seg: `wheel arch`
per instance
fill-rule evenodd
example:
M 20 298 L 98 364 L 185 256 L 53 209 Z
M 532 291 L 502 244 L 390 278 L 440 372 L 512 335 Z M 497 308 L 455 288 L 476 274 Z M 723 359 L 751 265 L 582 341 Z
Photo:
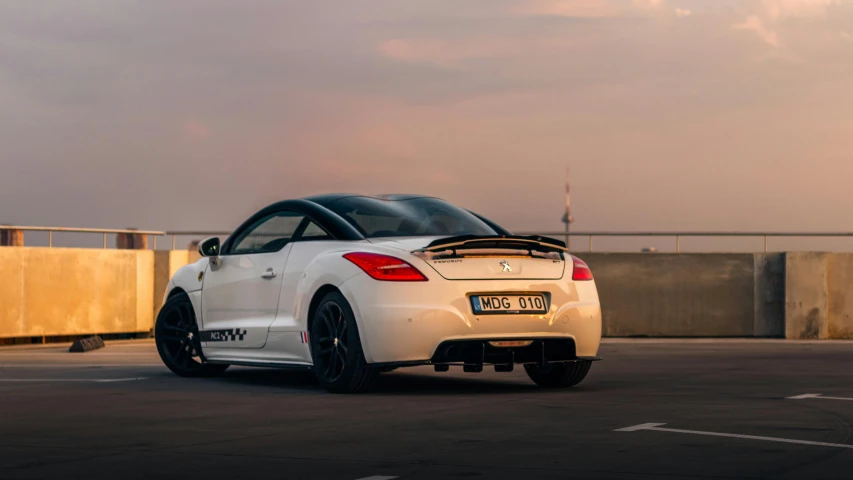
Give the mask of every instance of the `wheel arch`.
M 171 281 L 163 294 L 161 302 L 156 311 L 156 314 L 154 320 L 156 322 L 163 310 L 163 308 L 170 299 L 178 295 L 183 294 L 189 296 L 187 292 L 181 287 L 175 286 Z
M 187 294 L 187 292 L 181 287 L 173 287 L 168 293 L 166 298 L 167 300 L 177 295 L 183 294 Z
M 340 289 L 334 285 L 330 284 L 324 284 L 315 292 L 310 301 L 307 313 L 307 320 L 306 329 L 310 333 L 315 314 L 320 305 L 321 300 L 330 293 L 335 292 L 342 293 Z
M 343 258 L 343 254 L 356 248 L 360 249 L 370 249 L 372 245 L 360 243 L 356 246 L 344 246 L 327 251 L 314 258 L 303 270 L 305 272 L 297 284 L 292 317 L 286 316 L 274 322 L 274 326 L 270 331 L 293 331 L 295 327 L 303 331 L 311 331 L 313 320 L 322 299 L 331 292 L 337 292 L 345 299 L 353 313 L 356 325 L 360 335 L 363 348 L 368 349 L 358 305 L 358 300 L 347 287 L 347 283 L 360 275 L 366 275 L 361 269 L 351 262 Z

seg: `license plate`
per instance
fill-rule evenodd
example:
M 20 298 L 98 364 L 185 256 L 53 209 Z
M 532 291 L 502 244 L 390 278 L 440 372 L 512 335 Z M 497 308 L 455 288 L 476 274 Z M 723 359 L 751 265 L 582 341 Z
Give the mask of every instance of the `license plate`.
M 474 314 L 539 314 L 547 312 L 547 307 L 544 295 L 538 294 L 531 295 L 475 295 L 471 296 L 471 303 Z

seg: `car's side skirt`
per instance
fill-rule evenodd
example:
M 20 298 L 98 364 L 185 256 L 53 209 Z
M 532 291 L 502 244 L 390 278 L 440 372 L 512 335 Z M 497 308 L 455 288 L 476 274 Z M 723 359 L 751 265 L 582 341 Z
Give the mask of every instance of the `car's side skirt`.
M 225 364 L 238 366 L 259 367 L 298 370 L 312 370 L 314 366 L 310 364 L 283 362 L 269 362 L 253 361 L 231 360 L 210 360 L 206 363 L 217 364 Z

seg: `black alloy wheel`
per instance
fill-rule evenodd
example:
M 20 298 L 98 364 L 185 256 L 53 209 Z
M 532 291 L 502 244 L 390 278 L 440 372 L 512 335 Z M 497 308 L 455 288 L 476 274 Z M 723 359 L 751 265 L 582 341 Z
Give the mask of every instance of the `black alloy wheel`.
M 354 393 L 363 391 L 370 387 L 378 374 L 377 370 L 368 366 L 365 360 L 354 315 L 346 299 L 338 292 L 331 292 L 323 298 L 312 319 L 310 335 L 310 344 L 315 374 L 320 384 L 330 391 L 337 393 Z
M 178 294 L 168 299 L 159 313 L 155 327 L 155 341 L 159 355 L 166 366 L 175 374 L 185 377 L 195 377 L 208 376 L 220 373 L 228 368 L 228 364 L 212 364 L 204 362 L 201 351 L 200 338 L 192 303 L 186 294 Z
M 344 319 L 342 307 L 334 301 L 323 303 L 314 321 L 320 323 L 314 328 L 317 333 L 317 351 L 315 368 L 319 379 L 326 383 L 331 383 L 339 379 L 345 368 L 348 349 L 347 345 L 348 341 L 347 336 L 348 321 Z

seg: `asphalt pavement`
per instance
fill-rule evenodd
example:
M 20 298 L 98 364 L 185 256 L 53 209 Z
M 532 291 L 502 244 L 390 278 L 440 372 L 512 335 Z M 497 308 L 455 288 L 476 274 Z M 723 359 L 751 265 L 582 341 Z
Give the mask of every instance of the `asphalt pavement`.
M 150 341 L 107 342 L 107 348 L 83 354 L 67 353 L 67 346 L 0 347 L 0 479 L 130 479 L 247 478 L 356 480 L 427 479 L 671 479 L 678 478 L 853 479 L 853 342 L 610 340 L 602 346 L 601 356 L 582 385 L 568 390 L 543 390 L 533 385 L 520 368 L 511 373 L 463 373 L 460 369 L 438 374 L 425 366 L 385 373 L 374 391 L 360 395 L 333 395 L 317 387 L 310 373 L 232 367 L 221 379 L 182 379 L 163 368 Z

